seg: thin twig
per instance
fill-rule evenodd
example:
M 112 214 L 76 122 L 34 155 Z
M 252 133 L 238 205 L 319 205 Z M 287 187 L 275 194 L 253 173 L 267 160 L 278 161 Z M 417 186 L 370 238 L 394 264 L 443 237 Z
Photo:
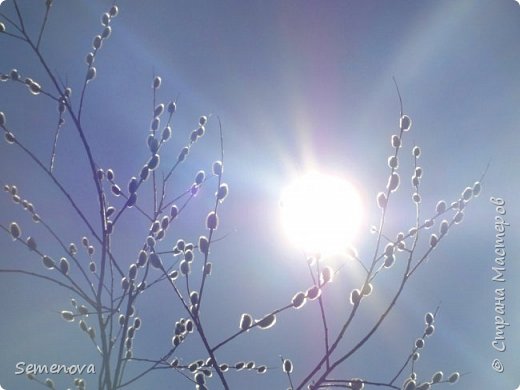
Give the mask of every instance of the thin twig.
M 50 172 L 53 172 L 57 146 L 58 138 L 59 138 L 60 130 L 63 124 L 63 119 L 61 111 L 60 113 L 54 136 L 54 139 L 51 153 L 50 166 L 49 168 Z
M 46 9 L 44 17 L 40 30 L 36 46 L 38 49 L 42 38 L 45 27 L 47 23 L 49 13 L 51 5 L 47 1 L 46 8 Z

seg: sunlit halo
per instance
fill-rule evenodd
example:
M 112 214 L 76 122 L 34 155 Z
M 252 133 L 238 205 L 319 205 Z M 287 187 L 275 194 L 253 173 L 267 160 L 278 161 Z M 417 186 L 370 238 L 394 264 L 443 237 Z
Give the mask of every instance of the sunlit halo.
M 319 253 L 324 255 L 342 253 L 355 236 L 362 218 L 362 206 L 360 196 L 354 187 L 348 182 L 338 177 L 313 172 L 300 177 L 284 189 L 281 198 L 281 210 L 283 227 L 291 242 L 308 253 Z

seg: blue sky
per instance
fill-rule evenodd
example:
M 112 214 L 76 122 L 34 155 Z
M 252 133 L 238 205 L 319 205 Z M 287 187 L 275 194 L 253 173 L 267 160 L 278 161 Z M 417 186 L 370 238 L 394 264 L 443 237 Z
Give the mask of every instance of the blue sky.
M 286 303 L 295 292 L 310 285 L 308 272 L 302 251 L 287 244 L 279 225 L 279 197 L 283 187 L 297 174 L 313 168 L 347 177 L 363 195 L 367 227 L 355 243 L 361 255 L 368 257 L 375 243 L 367 228 L 379 221 L 375 195 L 386 186 L 391 135 L 398 130 L 399 104 L 392 78 L 396 77 L 406 112 L 413 120 L 412 130 L 406 134 L 404 147 L 422 146 L 424 215 L 431 213 L 438 199 L 452 200 L 477 179 L 491 160 L 482 195 L 470 204 L 463 224 L 455 228 L 411 282 L 385 326 L 353 361 L 342 367 L 346 375 L 384 380 L 398 367 L 422 329 L 423 315 L 441 303 L 436 332 L 424 352 L 417 372 L 426 379 L 436 370 L 465 372 L 460 389 L 515 389 L 520 383 L 516 368 L 520 365 L 518 262 L 518 171 L 520 167 L 518 148 L 520 81 L 520 6 L 513 0 L 487 1 L 252 1 L 158 1 L 122 3 L 110 37 L 96 59 L 97 79 L 89 85 L 83 119 L 99 165 L 113 168 L 123 184 L 139 170 L 147 154 L 145 143 L 152 110 L 151 80 L 156 73 L 163 77 L 159 99 L 179 98 L 170 155 L 163 155 L 163 165 L 172 162 L 200 116 L 212 114 L 207 132 L 178 176 L 179 186 L 188 184 L 199 168 L 208 170 L 219 155 L 216 115 L 221 118 L 225 139 L 225 178 L 231 194 L 222 207 L 220 234 L 230 234 L 214 248 L 215 275 L 209 286 L 207 313 L 211 326 L 210 336 L 217 340 L 236 327 L 242 311 L 261 315 Z M 86 361 L 96 358 L 86 340 L 78 339 L 77 327 L 61 322 L 57 313 L 68 305 L 69 295 L 32 279 L 1 274 L 0 279 L 1 312 L 0 331 L 0 384 L 7 389 L 29 388 L 25 379 L 13 375 L 16 362 Z M 222 351 L 224 360 L 253 359 L 278 368 L 280 354 L 294 359 L 296 377 L 300 379 L 322 349 L 318 306 L 309 304 L 306 309 L 281 316 L 276 327 L 264 332 L 254 332 Z M 99 18 L 111 1 L 55 1 L 41 48 L 52 68 L 78 92 L 85 70 L 84 59 L 94 36 L 101 31 Z M 4 142 L 0 144 L 0 176 L 2 183 L 14 183 L 46 215 L 54 219 L 55 229 L 68 239 L 78 241 L 85 232 L 60 195 L 19 152 Z M 31 97 L 21 85 L 0 84 L 0 106 L 19 139 L 29 144 L 43 160 L 49 159 L 56 107 L 41 96 Z M 507 351 L 499 354 L 490 346 L 495 333 L 494 290 L 494 206 L 488 201 L 491 196 L 504 198 L 511 227 L 507 231 L 506 289 Z M 56 172 L 89 213 L 94 212 L 94 189 L 86 172 L 86 160 L 77 153 L 78 138 L 70 127 L 65 127 L 58 145 Z M 175 314 L 165 308 L 174 298 L 166 288 L 144 301 L 142 318 L 151 317 L 137 346 L 147 357 L 165 351 Z M 0 73 L 15 68 L 49 86 L 33 56 L 18 40 L 0 37 Z M 402 158 L 403 182 L 388 229 L 393 234 L 410 226 L 411 159 Z M 356 287 L 356 268 L 351 264 L 328 292 L 331 322 L 344 318 L 350 289 Z M 172 236 L 194 240 L 200 235 L 212 190 L 208 187 Z M 397 273 L 389 272 L 378 280 L 379 286 L 353 329 L 352 337 L 362 334 L 365 324 L 373 320 L 388 291 L 394 291 Z M 289 386 L 281 371 L 263 378 L 243 373 L 230 376 L 234 388 L 282 389 Z M 0 238 L 2 268 L 38 261 L 4 234 Z M 119 256 L 131 258 L 142 243 L 142 230 L 131 229 L 143 220 L 129 218 L 120 234 Z M 16 220 L 32 234 L 41 234 L 5 195 L 0 202 L 0 224 Z M 132 388 L 167 388 L 172 382 L 191 388 L 180 376 L 162 372 L 150 376 Z M 28 26 L 38 25 L 44 7 L 20 0 Z M 493 371 L 490 363 L 499 357 L 506 368 L 501 375 Z M 0 10 L 14 16 L 11 0 L 6 0 Z M 198 357 L 196 348 L 186 351 L 187 360 Z

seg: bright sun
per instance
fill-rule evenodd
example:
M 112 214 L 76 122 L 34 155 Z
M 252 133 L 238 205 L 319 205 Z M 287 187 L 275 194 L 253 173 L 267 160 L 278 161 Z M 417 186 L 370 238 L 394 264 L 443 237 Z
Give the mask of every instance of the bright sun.
M 361 221 L 362 215 L 361 199 L 355 188 L 348 182 L 338 177 L 313 172 L 300 177 L 284 189 L 281 198 L 282 224 L 291 242 L 309 253 L 318 253 L 325 255 L 343 253 L 348 243 L 352 241 Z

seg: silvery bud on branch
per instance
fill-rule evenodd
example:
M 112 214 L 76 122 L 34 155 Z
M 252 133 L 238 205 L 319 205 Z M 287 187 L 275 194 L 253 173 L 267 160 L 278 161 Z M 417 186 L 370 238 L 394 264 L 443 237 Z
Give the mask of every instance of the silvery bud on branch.
M 54 390 L 55 389 L 55 385 L 53 381 L 51 380 L 53 379 L 47 378 L 45 380 L 45 385 L 49 388 Z
M 421 151 L 419 147 L 417 146 L 415 146 L 412 151 L 412 153 L 415 158 L 419 158 L 421 153 Z
M 276 317 L 275 314 L 270 314 L 266 316 L 257 323 L 260 329 L 267 329 L 275 325 L 276 321 Z
M 284 359 L 283 362 L 283 371 L 286 373 L 292 373 L 293 369 L 293 365 L 291 360 L 287 359 Z
M 106 26 L 103 31 L 101 35 L 102 38 L 104 39 L 108 39 L 110 36 L 112 32 L 112 28 L 110 26 Z
M 29 250 L 34 251 L 37 249 L 37 245 L 36 240 L 32 237 L 28 237 L 26 242 L 29 249 Z
M 310 300 L 314 300 L 320 297 L 321 293 L 321 289 L 317 286 L 313 286 L 309 288 L 306 293 L 306 298 Z
M 350 300 L 351 304 L 355 305 L 359 303 L 361 299 L 361 294 L 359 290 L 357 289 L 353 289 L 350 295 Z
M 157 76 L 156 76 L 153 81 L 153 88 L 156 89 L 160 88 L 162 81 L 161 77 Z
M 146 251 L 142 250 L 141 249 L 138 256 L 137 265 L 140 267 L 142 267 L 147 264 L 146 263 L 148 259 L 148 256 Z
M 185 249 L 185 241 L 183 239 L 179 239 L 176 244 L 176 248 L 180 251 L 184 251 Z
M 14 241 L 18 239 L 21 235 L 21 230 L 19 226 L 16 222 L 12 222 L 10 225 L 10 233 L 13 240 Z
M 129 268 L 129 278 L 130 280 L 134 280 L 136 278 L 137 274 L 137 265 L 135 264 L 131 264 Z
M 206 236 L 200 236 L 199 239 L 198 245 L 199 251 L 203 254 L 208 254 L 209 248 L 209 242 Z
M 391 254 L 393 255 L 387 256 L 385 256 L 384 265 L 385 268 L 389 268 L 392 267 L 395 262 L 395 255 Z
M 154 154 L 150 159 L 147 164 L 148 169 L 151 171 L 155 170 L 159 165 L 160 161 L 160 157 L 158 154 Z
M 96 76 L 96 68 L 94 67 L 92 67 L 88 69 L 86 77 L 86 81 L 89 82 L 95 78 Z
M 447 207 L 446 201 L 442 200 L 438 202 L 436 206 L 436 212 L 439 214 L 444 213 L 446 211 Z
M 16 140 L 15 135 L 13 133 L 9 132 L 5 132 L 4 136 L 7 143 L 10 144 L 14 144 Z
M 460 378 L 460 374 L 457 372 L 455 372 L 451 374 L 448 379 L 448 382 L 452 384 L 456 383 L 459 379 Z
M 195 177 L 195 184 L 198 185 L 202 184 L 205 178 L 205 172 L 203 170 L 199 170 L 201 171 L 198 171 Z
M 471 187 L 466 187 L 462 194 L 462 199 L 467 202 L 468 201 L 470 200 L 473 194 L 473 191 Z
M 402 115 L 400 119 L 400 129 L 403 131 L 409 131 L 411 127 L 411 120 L 409 116 L 407 115 Z
M 361 379 L 355 378 L 350 381 L 350 386 L 351 390 L 363 390 L 364 388 L 364 383 Z
M 90 54 L 89 52 L 85 58 L 86 63 L 87 61 L 87 65 L 91 66 L 94 62 L 94 57 L 95 59 L 94 53 L 90 52 Z
M 392 192 L 396 191 L 399 186 L 400 179 L 398 174 L 395 172 L 391 174 L 388 181 L 387 188 Z
M 180 270 L 182 274 L 183 275 L 185 276 L 190 274 L 191 270 L 191 264 L 188 262 L 184 260 L 182 260 L 180 264 Z
M 154 110 L 154 116 L 157 117 L 161 115 L 164 111 L 164 104 L 161 103 L 156 106 Z
M 74 321 L 74 314 L 70 311 L 62 311 L 61 314 L 62 318 L 66 321 L 70 322 Z
M 163 267 L 161 259 L 158 254 L 154 253 L 151 253 L 149 257 L 149 261 L 151 265 L 155 268 L 159 269 L 163 269 Z
M 437 246 L 438 240 L 438 236 L 437 238 L 436 234 L 432 234 L 430 237 L 430 246 L 433 248 Z
M 398 148 L 401 146 L 401 141 L 399 137 L 400 136 L 394 135 L 391 138 L 391 143 L 393 147 L 397 149 Z
M 161 220 L 161 229 L 166 230 L 168 228 L 169 224 L 169 217 L 166 215 L 164 215 Z
M 437 371 L 432 377 L 432 383 L 438 383 L 442 381 L 443 377 L 443 372 L 441 371 Z
M 147 165 L 145 165 L 141 170 L 140 174 L 140 178 L 142 181 L 146 181 L 149 176 L 149 173 L 150 171 Z
M 218 201 L 223 202 L 226 197 L 227 197 L 229 190 L 228 186 L 226 183 L 222 183 L 224 184 L 221 184 L 218 190 L 216 196 Z
M 449 222 L 447 220 L 443 220 L 440 225 L 440 230 L 439 230 L 441 235 L 443 235 L 447 234 L 449 227 Z
M 192 291 L 190 294 L 190 301 L 192 305 L 197 305 L 199 302 L 199 295 L 197 291 Z
M 212 271 L 212 264 L 210 261 L 203 266 L 203 273 L 208 276 L 210 276 Z
M 386 206 L 387 199 L 386 198 L 386 194 L 383 192 L 379 192 L 381 193 L 377 194 L 377 204 L 379 208 L 384 209 Z
M 477 181 L 477 182 L 474 183 L 473 188 L 473 195 L 476 197 L 480 194 L 481 190 L 481 183 Z
M 103 41 L 101 36 L 100 35 L 96 35 L 93 41 L 93 48 L 96 50 L 100 49 Z
M 464 214 L 462 211 L 461 211 L 457 212 L 457 213 L 454 218 L 454 222 L 455 224 L 459 224 L 463 220 Z
M 107 26 L 109 25 L 110 21 L 110 15 L 108 13 L 104 13 L 103 15 L 102 13 L 101 22 L 102 26 L 106 27 Z
M 154 117 L 151 123 L 151 129 L 155 134 L 155 131 L 159 128 L 160 124 L 160 118 L 158 117 Z
M 291 301 L 294 308 L 297 309 L 301 308 L 305 303 L 306 299 L 306 295 L 305 293 L 300 291 L 293 296 L 292 301 Z
M 61 258 L 59 264 L 60 271 L 65 275 L 67 275 L 70 267 L 68 260 L 65 258 Z
M 416 382 L 414 379 L 408 378 L 404 383 L 402 389 L 405 390 L 416 390 Z
M 166 126 L 163 130 L 161 137 L 162 141 L 164 142 L 168 141 L 171 137 L 172 133 L 171 127 L 170 126 Z
M 137 191 L 139 183 L 136 177 L 132 177 L 128 185 L 128 189 L 130 193 L 134 193 Z
M 332 281 L 333 273 L 332 268 L 328 266 L 326 266 L 321 272 L 321 283 L 324 284 L 328 283 Z
M 135 193 L 131 193 L 128 199 L 127 203 L 127 207 L 131 208 L 132 207 L 136 204 L 137 198 L 137 194 Z
M 119 9 L 117 5 L 113 5 L 109 11 L 109 16 L 113 18 L 117 16 L 119 12 Z
M 223 172 L 223 165 L 221 161 L 215 161 L 213 164 L 212 170 L 213 174 L 217 176 L 221 176 Z
M 42 261 L 45 267 L 49 269 L 53 269 L 55 267 L 55 263 L 53 259 L 46 255 L 45 254 L 42 258 Z
M 189 148 L 188 147 L 184 147 L 181 151 L 178 157 L 178 161 L 181 162 L 183 162 L 186 158 L 189 152 Z
M 16 80 L 15 81 L 20 79 L 21 78 L 20 74 L 17 69 L 12 69 L 10 73 L 10 76 L 12 80 Z
M 213 230 L 217 229 L 218 225 L 218 218 L 217 214 L 213 211 L 211 211 L 208 215 L 206 221 L 206 225 L 208 229 Z
M 398 158 L 397 156 L 390 156 L 388 160 L 388 164 L 390 168 L 396 169 L 398 166 L 399 165 Z
M 32 82 L 29 86 L 29 88 L 30 92 L 34 95 L 39 95 L 42 90 L 41 86 L 37 83 L 36 82 Z
M 113 194 L 117 196 L 120 196 L 122 192 L 121 193 L 121 189 L 117 184 L 113 184 L 115 185 L 112 185 L 111 189 Z
M 368 296 L 372 293 L 373 289 L 373 285 L 370 283 L 366 283 L 363 287 L 361 292 L 364 296 Z
M 251 326 L 253 322 L 253 320 L 252 316 L 246 313 L 243 313 L 240 320 L 240 328 L 243 332 L 244 331 L 248 330 Z

